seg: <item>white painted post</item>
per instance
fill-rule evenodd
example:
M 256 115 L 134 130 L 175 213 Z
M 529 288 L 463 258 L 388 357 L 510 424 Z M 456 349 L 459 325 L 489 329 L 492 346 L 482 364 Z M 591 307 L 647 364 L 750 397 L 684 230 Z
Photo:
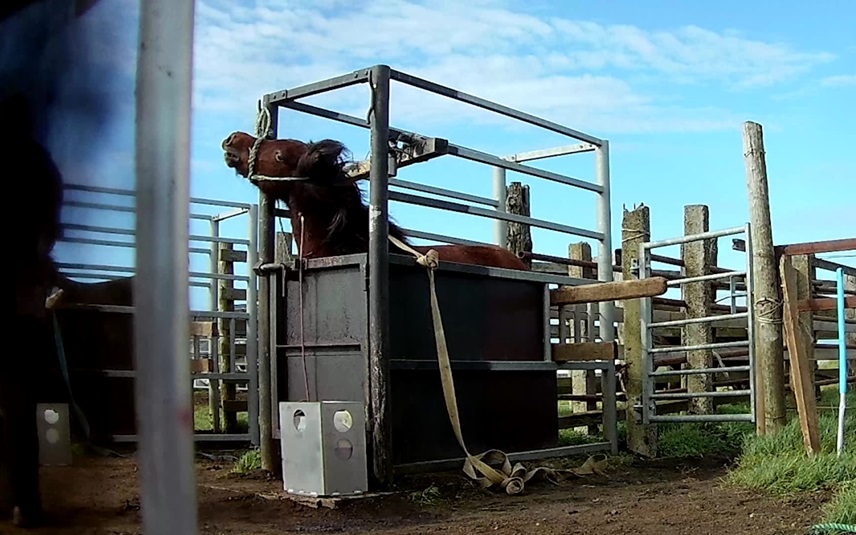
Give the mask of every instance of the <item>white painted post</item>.
M 498 204 L 496 210 L 499 212 L 506 212 L 506 169 L 494 166 L 493 177 L 493 195 Z M 494 241 L 496 245 L 505 248 L 507 247 L 507 222 L 500 220 L 494 220 Z

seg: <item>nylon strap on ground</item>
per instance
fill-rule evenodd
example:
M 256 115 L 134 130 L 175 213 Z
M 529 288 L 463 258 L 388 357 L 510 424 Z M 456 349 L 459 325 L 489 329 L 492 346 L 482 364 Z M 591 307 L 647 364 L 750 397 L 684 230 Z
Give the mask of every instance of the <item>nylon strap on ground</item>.
M 467 450 L 463 437 L 460 423 L 452 373 L 443 325 L 436 293 L 434 271 L 439 264 L 439 255 L 433 248 L 423 255 L 393 236 L 389 236 L 389 240 L 398 247 L 414 255 L 418 263 L 426 268 L 428 273 L 433 325 L 442 385 L 447 411 L 456 437 L 466 456 L 463 470 L 465 474 L 485 488 L 497 485 L 502 488 L 510 495 L 518 494 L 522 491 L 526 482 L 536 477 L 541 477 L 558 485 L 558 473 L 571 473 L 578 476 L 593 474 L 602 474 L 607 460 L 595 461 L 595 457 L 589 457 L 583 465 L 576 469 L 560 470 L 544 467 L 527 470 L 520 462 L 512 466 L 507 454 L 499 450 L 492 449 L 475 456 Z M 500 470 L 495 468 L 490 464 L 501 464 Z

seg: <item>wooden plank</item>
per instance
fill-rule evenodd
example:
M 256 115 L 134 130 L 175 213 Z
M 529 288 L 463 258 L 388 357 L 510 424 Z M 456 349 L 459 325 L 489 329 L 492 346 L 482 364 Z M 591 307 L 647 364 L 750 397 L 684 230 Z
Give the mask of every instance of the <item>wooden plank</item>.
M 633 299 L 637 298 L 658 296 L 665 294 L 668 289 L 667 280 L 662 277 L 653 277 L 645 279 L 603 283 L 559 288 L 550 292 L 551 305 L 562 305 Z
M 229 413 L 233 414 L 239 412 L 246 412 L 248 409 L 248 402 L 245 400 L 223 400 L 222 403 L 224 413 Z
M 211 337 L 216 335 L 216 322 L 210 321 L 191 321 L 190 328 L 190 336 Z
M 232 287 L 222 287 L 219 289 L 220 293 L 220 299 L 223 301 L 246 301 L 247 297 L 247 293 L 245 289 L 240 289 Z
M 582 343 L 559 344 L 553 344 L 552 349 L 552 359 L 556 362 L 572 362 L 602 360 L 614 360 L 618 354 L 618 344 L 615 342 L 580 342 Z
M 780 255 L 789 255 L 812 254 L 838 252 L 856 250 L 856 238 L 846 238 L 842 239 L 822 241 L 807 242 L 777 246 L 775 251 Z
M 801 312 L 808 311 L 815 311 L 836 310 L 837 306 L 837 300 L 834 298 L 818 298 L 816 299 L 805 299 L 797 302 L 797 310 Z M 845 297 L 845 308 L 856 308 L 856 296 Z
M 247 262 L 247 251 L 241 250 L 237 250 L 229 248 L 221 248 L 219 251 L 219 261 L 232 263 L 237 262 Z
M 784 304 L 783 311 L 784 329 L 790 350 L 788 354 L 791 367 L 791 381 L 800 420 L 804 443 L 810 456 L 816 455 L 820 450 L 820 440 L 815 393 L 812 383 L 812 374 L 811 365 L 804 352 L 804 343 L 799 325 L 799 315 L 796 304 L 797 280 L 797 273 L 788 257 L 783 256 L 780 261 L 780 267 Z
M 207 358 L 197 358 L 195 359 L 191 359 L 191 373 L 208 373 L 212 372 L 213 368 L 213 364 L 211 359 Z

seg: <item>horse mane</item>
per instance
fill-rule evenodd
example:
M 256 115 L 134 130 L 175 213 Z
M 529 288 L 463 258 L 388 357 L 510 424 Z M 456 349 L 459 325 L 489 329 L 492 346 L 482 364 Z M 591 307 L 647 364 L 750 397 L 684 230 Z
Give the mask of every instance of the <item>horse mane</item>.
M 308 178 L 307 182 L 293 182 L 286 202 L 290 208 L 303 214 L 309 225 L 314 220 L 317 227 L 323 217 L 328 219 L 325 236 L 321 242 L 335 254 L 348 254 L 367 250 L 369 229 L 369 207 L 359 186 L 348 174 L 348 168 L 352 163 L 348 149 L 339 141 L 326 139 L 316 142 L 308 141 L 306 152 L 298 159 L 294 175 Z M 409 244 L 403 230 L 390 218 L 388 223 L 389 235 Z

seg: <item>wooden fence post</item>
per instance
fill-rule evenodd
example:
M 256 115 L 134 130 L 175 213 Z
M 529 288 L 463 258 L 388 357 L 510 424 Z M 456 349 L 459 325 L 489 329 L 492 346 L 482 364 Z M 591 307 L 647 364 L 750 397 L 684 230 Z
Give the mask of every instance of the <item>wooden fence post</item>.
M 508 187 L 506 195 L 506 212 L 510 214 L 530 216 L 530 208 L 529 185 L 524 185 L 520 182 L 512 182 Z M 509 222 L 507 226 L 507 248 L 512 252 L 516 254 L 522 252 L 531 252 L 533 246 L 530 226 L 525 224 Z M 531 268 L 531 259 L 522 259 Z
M 754 325 L 757 375 L 756 385 L 760 400 L 759 409 L 763 409 L 763 419 L 760 411 L 756 427 L 758 434 L 776 434 L 784 425 L 786 420 L 784 397 L 784 369 L 782 323 L 782 299 L 772 234 L 768 187 L 762 127 L 757 123 L 749 121 L 744 123 L 743 134 L 743 148 L 748 190 L 753 262 L 754 302 L 748 304 L 756 309 Z
M 571 374 L 572 378 L 572 392 L 576 394 L 583 393 L 587 395 L 597 395 L 597 382 L 594 370 L 572 370 Z M 585 241 L 570 244 L 568 250 L 569 258 L 579 260 L 592 261 L 591 245 Z M 596 279 L 595 270 L 589 267 L 573 266 L 568 266 L 568 275 L 571 277 L 587 279 Z M 597 410 L 597 402 L 593 400 L 588 400 L 584 402 L 572 402 L 572 412 L 578 412 L 593 411 Z M 595 333 L 589 331 L 589 326 L 594 324 L 587 321 L 585 322 L 577 322 L 581 329 L 579 336 L 582 341 L 594 341 Z M 588 425 L 588 434 L 593 435 L 599 433 L 597 424 Z M 588 307 L 584 305 L 574 305 L 578 312 L 586 311 Z M 575 339 L 578 333 L 574 332 Z
M 654 458 L 657 448 L 657 432 L 656 423 L 646 426 L 641 424 L 641 414 L 633 407 L 641 402 L 644 374 L 641 347 L 642 342 L 641 319 L 641 303 L 639 299 L 629 299 L 624 301 L 624 355 L 627 367 L 626 406 L 627 442 L 630 450 L 640 455 Z M 650 239 L 650 209 L 644 205 L 631 211 L 624 209 L 622 228 L 622 258 L 623 280 L 628 281 L 638 277 L 631 276 L 634 260 L 638 259 L 638 248 L 639 244 Z
M 232 353 L 232 347 L 230 341 L 233 334 L 230 325 L 232 321 L 228 318 L 218 318 L 218 324 L 219 348 L 218 346 L 219 368 L 220 373 L 229 373 L 234 371 L 235 357 Z M 226 433 L 235 433 L 237 425 L 237 413 L 229 410 L 231 402 L 236 401 L 236 388 L 234 383 L 225 380 L 220 382 L 220 401 L 223 408 L 223 428 Z M 223 312 L 231 312 L 235 311 L 234 302 L 234 284 L 232 280 L 221 279 L 219 283 L 218 302 L 218 311 Z M 220 242 L 218 250 L 218 274 L 234 275 L 234 265 L 231 255 L 235 252 L 232 244 Z
M 685 276 L 690 277 L 706 275 L 711 272 L 710 267 L 716 265 L 718 249 L 716 238 L 682 244 L 681 255 L 685 265 Z M 686 312 L 686 319 L 706 317 L 711 315 L 711 308 L 715 300 L 715 286 L 711 280 L 686 284 L 682 288 L 683 300 L 687 303 Z M 684 235 L 698 234 L 709 231 L 709 208 L 705 205 L 686 205 L 684 209 Z M 686 324 L 681 331 L 682 345 L 710 344 L 714 342 L 714 333 L 711 323 Z M 710 375 L 690 375 L 686 377 L 686 385 L 688 393 L 708 392 L 713 390 L 714 376 Z M 713 352 L 709 350 L 687 351 L 687 367 L 691 369 L 711 368 L 713 364 Z M 713 398 L 690 398 L 688 402 L 689 412 L 697 414 L 714 414 Z

